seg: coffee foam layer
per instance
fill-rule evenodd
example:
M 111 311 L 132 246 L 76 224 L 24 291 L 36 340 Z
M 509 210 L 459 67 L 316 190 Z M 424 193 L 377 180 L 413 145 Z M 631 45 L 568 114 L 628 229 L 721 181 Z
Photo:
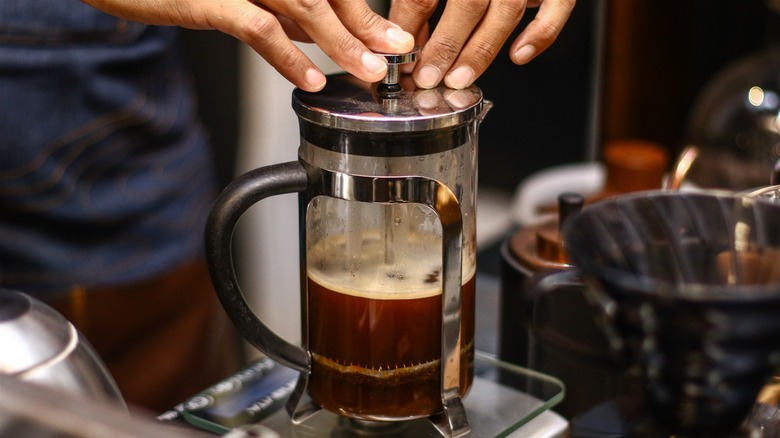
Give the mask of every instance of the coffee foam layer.
M 325 239 L 308 251 L 308 278 L 322 286 L 336 292 L 358 297 L 387 300 L 402 299 L 416 299 L 440 295 L 442 291 L 442 277 L 441 242 L 437 235 L 423 236 L 419 233 L 404 236 L 403 245 L 396 245 L 390 257 L 378 232 L 369 234 L 349 249 L 344 235 Z M 472 263 L 471 270 L 462 272 L 462 284 L 466 283 L 473 277 L 475 269 Z

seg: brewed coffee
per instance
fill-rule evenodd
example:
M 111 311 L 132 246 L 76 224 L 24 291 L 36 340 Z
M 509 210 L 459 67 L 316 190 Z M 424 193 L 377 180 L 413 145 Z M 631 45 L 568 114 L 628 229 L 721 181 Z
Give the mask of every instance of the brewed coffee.
M 339 274 L 329 273 L 327 279 L 323 278 L 323 271 L 314 268 L 337 261 L 343 252 L 321 251 L 317 248 L 308 253 L 313 256 L 329 254 L 328 261 L 310 259 L 308 274 L 309 324 L 309 347 L 313 358 L 309 390 L 313 400 L 323 408 L 355 418 L 374 419 L 393 419 L 426 417 L 442 411 L 440 377 L 442 310 L 441 295 L 441 262 L 410 257 L 390 265 L 380 263 L 385 269 L 380 278 L 351 270 L 336 270 Z M 473 378 L 475 283 L 472 271 L 462 284 L 460 392 L 465 395 Z M 369 241 L 362 244 L 361 258 L 372 259 L 371 254 L 379 256 L 380 248 Z M 431 250 L 418 252 L 414 255 L 430 254 Z

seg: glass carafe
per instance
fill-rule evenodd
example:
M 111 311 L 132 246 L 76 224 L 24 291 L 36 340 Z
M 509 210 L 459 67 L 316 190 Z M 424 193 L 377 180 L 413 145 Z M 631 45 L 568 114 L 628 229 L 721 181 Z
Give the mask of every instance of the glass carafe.
M 432 417 L 444 434 L 458 435 L 469 429 L 461 401 L 473 378 L 476 248 L 476 190 L 478 125 L 490 105 L 475 86 L 461 91 L 446 89 L 416 90 L 398 79 L 396 64 L 414 59 L 413 54 L 387 56 L 391 72 L 381 84 L 367 84 L 349 75 L 331 76 L 325 89 L 317 94 L 294 90 L 293 107 L 298 116 L 301 136 L 298 161 L 256 169 L 240 177 L 228 186 L 215 203 L 207 228 L 207 254 L 218 297 L 243 337 L 271 357 L 302 372 L 296 391 L 287 406 L 296 422 L 320 407 L 353 419 L 379 421 Z M 231 252 L 231 236 L 238 219 L 251 205 L 269 196 L 299 191 L 303 346 L 294 346 L 276 335 L 255 316 L 245 301 L 235 276 Z

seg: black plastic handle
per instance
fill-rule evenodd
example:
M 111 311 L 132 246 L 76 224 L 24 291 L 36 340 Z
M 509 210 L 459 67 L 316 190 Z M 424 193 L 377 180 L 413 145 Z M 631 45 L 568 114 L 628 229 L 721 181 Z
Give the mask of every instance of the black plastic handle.
M 556 323 L 551 323 L 544 318 L 540 318 L 539 308 L 546 299 L 553 299 L 553 295 L 558 295 L 557 302 L 564 298 L 568 304 L 580 303 L 586 286 L 583 282 L 581 275 L 577 268 L 546 272 L 535 275 L 530 279 L 531 283 L 525 296 L 524 310 L 526 308 L 526 318 L 531 321 L 530 328 L 538 337 L 556 346 L 564 351 L 576 353 L 581 356 L 594 360 L 610 362 L 611 360 L 606 340 L 597 334 L 602 330 L 594 332 L 589 329 L 590 325 L 584 326 L 580 325 L 575 336 L 573 327 L 562 331 Z M 590 314 L 592 309 L 585 307 L 578 310 Z M 571 324 L 588 324 L 582 320 L 576 319 L 580 322 L 570 321 Z M 567 297 L 561 294 L 574 294 Z
M 540 304 L 544 298 L 561 293 L 566 289 L 578 289 L 586 296 L 589 308 L 581 310 L 594 312 L 594 322 L 606 340 L 592 339 L 588 342 L 583 342 L 572 338 L 553 327 L 546 325 L 538 325 L 532 328 L 537 335 L 560 346 L 568 351 L 572 351 L 584 356 L 614 363 L 615 358 L 613 352 L 621 351 L 622 342 L 615 331 L 616 303 L 597 286 L 584 282 L 582 272 L 576 268 L 566 270 L 542 273 L 531 278 L 531 285 L 528 292 L 524 298 L 524 307 L 527 313 L 526 318 L 535 321 L 536 306 Z
M 278 362 L 302 372 L 310 372 L 310 356 L 305 350 L 286 341 L 263 324 L 250 308 L 237 282 L 232 254 L 232 238 L 235 227 L 241 216 L 254 204 L 266 198 L 276 195 L 306 191 L 308 187 L 308 178 L 306 170 L 299 162 L 289 162 L 256 169 L 241 175 L 227 186 L 215 201 L 207 221 L 205 238 L 207 263 L 217 295 L 226 312 L 242 336 L 254 346 Z

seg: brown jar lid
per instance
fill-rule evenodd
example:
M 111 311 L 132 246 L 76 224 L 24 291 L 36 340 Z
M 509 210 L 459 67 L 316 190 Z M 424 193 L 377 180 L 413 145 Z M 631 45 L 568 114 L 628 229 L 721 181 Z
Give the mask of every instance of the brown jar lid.
M 510 248 L 516 259 L 528 269 L 534 271 L 553 268 L 558 269 L 565 269 L 569 267 L 569 260 L 565 250 L 561 232 L 561 224 L 565 224 L 568 218 L 581 210 L 585 200 L 581 194 L 573 192 L 565 192 L 558 195 L 558 218 L 550 220 L 539 225 L 521 230 L 510 239 Z
M 550 269 L 564 270 L 570 267 L 559 238 L 557 221 L 550 221 L 534 226 L 521 229 L 510 238 L 509 244 L 510 250 L 515 259 L 527 269 L 534 272 Z
M 667 168 L 669 159 L 667 150 L 659 144 L 651 141 L 630 139 L 614 141 L 607 144 L 603 152 L 603 159 L 606 165 L 605 193 L 623 193 L 657 189 L 661 188 L 665 172 Z

